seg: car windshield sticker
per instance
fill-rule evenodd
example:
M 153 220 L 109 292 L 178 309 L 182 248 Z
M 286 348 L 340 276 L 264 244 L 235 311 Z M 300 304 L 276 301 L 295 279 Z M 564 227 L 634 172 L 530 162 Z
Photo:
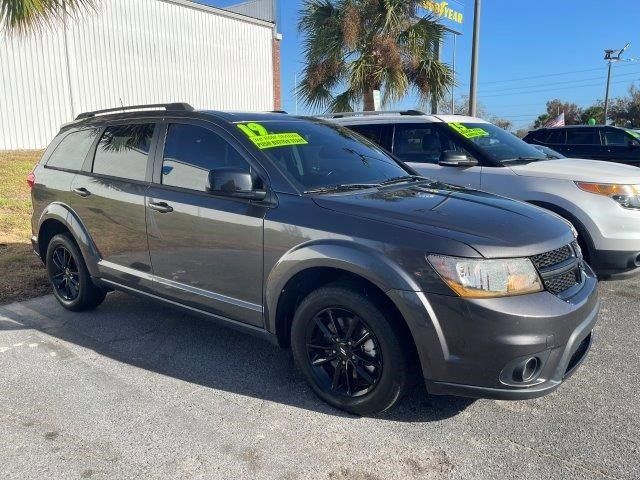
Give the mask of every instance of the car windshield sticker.
M 246 124 L 239 124 L 237 125 L 259 149 L 296 145 L 304 145 L 308 143 L 301 135 L 295 132 L 279 133 L 270 134 L 265 127 L 257 123 L 248 123 Z
M 461 135 L 466 138 L 470 139 L 483 136 L 487 136 L 490 134 L 482 128 L 469 128 L 460 123 L 453 122 L 448 124 L 452 128 Z

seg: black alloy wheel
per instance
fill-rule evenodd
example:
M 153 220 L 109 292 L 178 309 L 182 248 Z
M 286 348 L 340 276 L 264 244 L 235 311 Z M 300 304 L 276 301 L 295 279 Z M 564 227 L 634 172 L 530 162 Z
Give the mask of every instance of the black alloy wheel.
M 319 382 L 324 388 L 338 394 L 350 397 L 358 397 L 371 391 L 376 385 L 380 377 L 383 367 L 382 353 L 377 339 L 365 322 L 354 313 L 342 308 L 327 308 L 317 314 L 307 332 L 307 355 Z
M 402 396 L 409 384 L 411 375 L 409 361 L 411 349 L 410 344 L 400 325 L 403 320 L 388 304 L 382 293 L 344 282 L 337 282 L 320 287 L 307 295 L 299 304 L 294 315 L 291 328 L 291 344 L 294 361 L 314 392 L 324 401 L 337 408 L 360 415 L 378 414 L 392 407 Z
M 52 254 L 53 272 L 52 279 L 53 285 L 60 297 L 66 301 L 70 302 L 76 299 L 80 294 L 80 280 L 78 267 L 70 251 L 61 245 L 56 247 Z
M 80 311 L 94 308 L 103 302 L 107 292 L 93 283 L 81 252 L 72 236 L 68 233 L 63 233 L 54 236 L 47 246 L 45 262 L 49 279 L 53 287 L 54 295 L 60 304 L 65 308 L 72 311 Z

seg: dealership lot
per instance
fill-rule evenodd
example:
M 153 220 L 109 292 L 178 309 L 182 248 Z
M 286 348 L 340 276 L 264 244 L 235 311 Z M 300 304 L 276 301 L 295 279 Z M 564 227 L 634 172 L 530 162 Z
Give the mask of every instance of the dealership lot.
M 285 479 L 310 478 L 348 479 L 425 478 L 603 478 L 635 479 L 640 477 L 640 391 L 637 374 L 640 364 L 640 298 L 636 280 L 601 283 L 602 308 L 596 341 L 588 359 L 568 383 L 550 396 L 527 402 L 473 401 L 457 398 L 426 398 L 418 387 L 394 411 L 377 418 L 358 418 L 336 410 L 317 400 L 293 368 L 289 352 L 252 337 L 229 330 L 140 299 L 114 292 L 95 312 L 76 314 L 63 310 L 51 296 L 0 307 L 0 447 L 3 454 L 0 470 L 2 478 L 249 478 L 256 476 Z

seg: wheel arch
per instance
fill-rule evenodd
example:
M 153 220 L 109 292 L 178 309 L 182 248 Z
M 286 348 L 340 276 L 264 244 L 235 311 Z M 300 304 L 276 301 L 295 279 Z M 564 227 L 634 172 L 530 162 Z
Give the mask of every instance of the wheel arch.
M 396 265 L 394 265 L 387 259 L 365 247 L 338 242 L 325 244 L 309 244 L 286 253 L 272 270 L 266 283 L 265 298 L 265 320 L 267 330 L 276 336 L 279 344 L 284 347 L 289 346 L 291 322 L 296 309 L 301 300 L 312 291 L 329 283 L 338 282 L 361 290 L 375 301 L 377 305 L 391 312 L 397 323 L 396 327 L 408 342 L 412 353 L 417 355 L 417 349 L 409 326 L 400 309 L 387 293 L 391 289 L 418 290 L 416 283 Z
M 587 253 L 591 259 L 595 248 L 593 241 L 586 227 L 583 222 L 579 220 L 576 216 L 560 206 L 548 202 L 536 200 L 531 200 L 526 202 L 545 209 L 546 209 L 562 217 L 572 223 L 576 229 L 580 238 L 584 239 L 584 243 L 588 249 Z
M 77 215 L 69 206 L 59 202 L 55 202 L 48 205 L 43 211 L 39 219 L 38 236 L 38 248 L 41 259 L 45 262 L 47 248 L 49 241 L 57 234 L 66 232 L 70 233 L 80 250 L 83 256 L 88 269 L 91 276 L 97 276 L 98 272 L 97 264 L 100 257 L 97 249 L 86 228 Z

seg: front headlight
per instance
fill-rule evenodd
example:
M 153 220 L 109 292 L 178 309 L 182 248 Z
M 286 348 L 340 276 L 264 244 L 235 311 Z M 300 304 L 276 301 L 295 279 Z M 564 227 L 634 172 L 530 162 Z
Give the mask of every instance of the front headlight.
M 630 209 L 640 209 L 640 185 L 605 184 L 582 182 L 575 182 L 578 187 L 582 190 L 591 193 L 608 196 L 625 208 Z
M 435 255 L 429 255 L 427 259 L 443 279 L 460 297 L 479 298 L 511 296 L 543 291 L 543 286 L 540 278 L 531 261 L 526 258 L 488 260 L 480 259 L 472 259 Z

